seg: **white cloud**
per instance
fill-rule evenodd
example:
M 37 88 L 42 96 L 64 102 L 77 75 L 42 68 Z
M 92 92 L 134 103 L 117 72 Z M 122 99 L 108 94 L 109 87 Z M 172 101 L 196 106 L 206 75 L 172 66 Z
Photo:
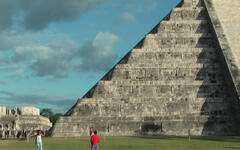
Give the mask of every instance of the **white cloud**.
M 104 32 L 99 32 L 96 36 L 94 40 L 93 41 L 93 47 L 94 47 L 101 50 L 102 55 L 107 55 L 112 52 L 113 48 L 113 44 L 118 40 L 118 37 L 112 33 L 108 32 L 102 33 Z
M 33 30 L 38 31 L 36 30 L 41 30 L 48 26 L 48 24 L 54 22 L 67 21 L 71 21 L 76 19 L 83 13 L 95 8 L 104 2 L 106 0 L 49 0 L 41 0 L 37 1 L 31 0 L 0 0 L 0 32 L 8 29 L 14 24 L 22 24 L 26 29 Z M 23 16 L 19 17 L 20 11 Z
M 36 87 L 31 87 L 31 88 L 33 92 L 37 92 L 48 91 L 50 89 L 46 88 L 42 88 Z
M 30 64 L 28 68 L 32 72 L 34 76 L 38 76 L 43 77 L 47 76 L 55 78 L 67 77 L 69 73 L 69 71 L 71 67 L 71 62 L 75 52 L 77 48 L 77 44 L 75 42 L 66 40 L 68 41 L 58 41 L 54 43 L 52 43 L 48 45 L 30 45 L 17 47 L 15 50 L 15 53 L 13 57 L 13 61 L 18 62 L 22 62 L 26 61 L 31 63 Z
M 42 32 L 28 33 L 29 32 L 22 33 L 18 31 L 11 29 L 13 30 L 9 30 L 1 32 L 0 33 L 0 51 L 5 51 L 10 50 L 10 51 L 15 49 L 18 47 L 19 49 L 22 45 L 23 47 L 27 46 L 29 47 L 32 45 L 42 45 L 42 43 L 46 43 L 47 40 L 50 43 L 52 43 L 62 39 L 69 39 L 69 36 L 65 34 L 61 33 L 57 33 L 52 31 L 46 30 L 40 31 Z
M 119 15 L 121 22 L 122 20 L 125 24 L 125 21 L 127 23 L 131 23 L 132 24 L 136 23 L 136 19 L 135 18 L 131 13 L 127 12 L 120 14 L 120 17 Z
M 12 70 L 7 73 L 7 77 L 11 78 L 12 77 L 29 77 L 29 75 L 40 77 L 59 78 L 67 77 L 72 69 L 77 66 L 78 70 L 82 72 L 95 71 L 105 71 L 109 69 L 113 64 L 116 59 L 116 55 L 113 51 L 113 47 L 114 43 L 118 40 L 117 36 L 109 32 L 99 32 L 93 40 L 84 42 L 81 47 L 74 41 L 69 39 L 64 33 L 61 37 L 66 36 L 66 40 L 57 40 L 58 34 L 49 32 L 49 34 L 38 33 L 30 34 L 27 33 L 22 35 L 13 31 L 7 33 L 8 35 L 9 41 L 18 41 L 15 43 L 7 42 L 4 44 L 9 45 L 8 51 L 0 51 L 0 70 Z M 49 44 L 42 44 L 42 42 L 38 42 L 40 38 L 41 39 L 45 39 L 49 41 Z M 23 69 L 22 74 L 14 72 L 19 69 Z M 1 44 L 0 47 L 1 50 Z
M 0 65 L 0 70 L 14 70 L 22 68 L 22 66 L 13 64 L 3 64 L 5 65 Z
M 32 58 L 39 59 L 47 59 L 53 55 L 54 55 L 54 50 L 48 47 L 49 46 L 39 45 L 28 45 L 24 46 L 20 46 L 16 47 L 15 51 L 15 55 L 14 55 L 13 59 L 15 62 L 22 61 L 29 59 L 34 59 Z
M 9 83 L 9 81 L 4 79 L 0 79 L 0 84 L 5 84 Z
M 24 69 L 17 69 L 16 71 L 12 72 L 6 74 L 7 77 L 14 78 L 24 77 L 25 74 Z
M 0 71 L 2 66 L 3 67 L 4 66 L 5 68 L 7 63 L 8 65 L 10 61 L 10 58 L 3 55 L 1 51 L 0 52 Z
M 44 77 L 45 76 L 49 76 L 54 78 L 61 77 L 66 77 L 69 71 L 72 58 L 75 54 L 78 47 L 80 46 L 72 40 L 68 40 L 69 38 L 64 34 L 45 31 L 38 33 L 28 34 L 30 33 L 21 34 L 16 32 L 12 30 L 4 31 L 4 32 L 0 33 L 0 70 L 12 70 L 7 73 L 7 77 L 15 77 L 21 74 L 14 72 L 18 69 L 22 69 L 21 66 L 25 66 L 23 72 L 23 73 L 27 73 L 32 72 L 33 75 Z M 43 39 L 49 41 L 50 44 L 41 44 L 46 42 L 38 41 Z M 65 38 L 65 40 L 58 40 L 60 34 L 61 38 Z
M 113 50 L 114 43 L 119 39 L 117 36 L 112 33 L 108 32 L 99 32 L 96 36 L 93 41 L 86 41 L 81 47 L 78 52 L 79 57 L 81 58 L 81 62 L 79 62 L 75 64 L 77 69 L 84 72 L 91 71 L 105 71 L 109 69 L 113 64 L 117 57 Z
M 10 30 L 6 31 L 0 32 L 0 51 L 9 50 L 13 49 L 18 45 L 26 43 L 27 39 L 26 41 L 22 39 L 24 39 L 24 38 L 20 36 L 16 33 L 17 32 L 13 30 Z

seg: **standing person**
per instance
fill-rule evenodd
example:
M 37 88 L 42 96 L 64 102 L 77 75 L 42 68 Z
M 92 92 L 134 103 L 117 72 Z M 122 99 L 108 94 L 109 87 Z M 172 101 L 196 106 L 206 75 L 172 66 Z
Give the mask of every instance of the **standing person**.
M 92 145 L 92 149 L 90 150 L 98 150 L 99 149 L 99 145 L 98 144 L 100 141 L 100 139 L 98 135 L 97 136 L 97 131 L 94 131 L 94 135 L 91 136 Z
M 41 133 L 41 130 L 38 130 L 37 134 L 36 139 L 37 150 L 42 150 L 42 136 L 46 136 L 45 135 L 42 131 Z
M 90 138 L 93 134 L 94 136 L 94 131 L 93 127 L 90 127 Z
M 91 138 L 93 134 L 94 136 L 94 131 L 93 127 L 90 127 L 90 133 L 89 131 L 90 138 L 91 148 L 92 150 L 92 139 Z

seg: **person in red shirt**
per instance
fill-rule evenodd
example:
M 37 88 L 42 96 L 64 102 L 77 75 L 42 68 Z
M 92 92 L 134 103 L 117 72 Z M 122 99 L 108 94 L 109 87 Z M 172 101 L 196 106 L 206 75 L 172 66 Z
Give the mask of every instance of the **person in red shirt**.
M 90 150 L 98 150 L 99 149 L 99 145 L 98 144 L 100 140 L 99 136 L 97 135 L 97 131 L 94 131 L 94 135 L 91 136 L 92 145 L 92 149 Z

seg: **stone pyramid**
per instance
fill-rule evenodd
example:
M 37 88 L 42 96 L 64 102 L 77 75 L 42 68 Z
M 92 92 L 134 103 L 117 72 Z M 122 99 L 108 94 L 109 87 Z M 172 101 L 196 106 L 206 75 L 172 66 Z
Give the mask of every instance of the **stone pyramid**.
M 149 33 L 123 58 L 82 98 L 67 112 L 65 116 L 59 118 L 52 131 L 52 137 L 63 137 L 86 136 L 89 134 L 89 127 L 93 127 L 98 130 L 101 135 L 112 136 L 158 135 L 178 135 L 182 136 L 190 134 L 193 135 L 233 135 L 237 134 L 237 122 L 234 116 L 235 110 L 231 90 L 225 75 L 228 73 L 222 64 L 220 50 L 216 45 L 216 38 L 214 38 L 212 25 L 204 1 L 200 0 L 184 0 L 175 8 Z

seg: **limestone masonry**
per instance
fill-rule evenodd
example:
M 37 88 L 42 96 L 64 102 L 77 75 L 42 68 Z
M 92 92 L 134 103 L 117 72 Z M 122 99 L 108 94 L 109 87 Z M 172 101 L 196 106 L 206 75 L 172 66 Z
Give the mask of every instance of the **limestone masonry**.
M 211 0 L 184 0 L 175 8 L 151 31 L 114 67 L 82 98 L 62 117 L 61 116 L 53 128 L 52 133 L 52 137 L 63 137 L 88 136 L 89 132 L 89 127 L 93 127 L 98 130 L 100 135 L 111 136 L 159 135 L 178 135 L 182 136 L 190 134 L 193 135 L 239 135 L 239 100 L 237 80 L 234 68 L 231 68 L 231 56 L 228 49 L 224 48 L 224 44 L 227 44 L 221 35 L 220 24 L 214 14 L 214 10 L 211 4 Z
M 37 130 L 41 130 L 45 131 L 49 130 L 52 126 L 52 124 L 47 117 L 40 116 L 40 109 L 32 106 L 22 106 L 21 109 L 17 108 L 9 108 L 5 106 L 0 106 L 0 138 L 7 138 L 9 137 L 14 138 L 22 136 L 26 136 L 26 134 L 30 134 L 35 131 Z

